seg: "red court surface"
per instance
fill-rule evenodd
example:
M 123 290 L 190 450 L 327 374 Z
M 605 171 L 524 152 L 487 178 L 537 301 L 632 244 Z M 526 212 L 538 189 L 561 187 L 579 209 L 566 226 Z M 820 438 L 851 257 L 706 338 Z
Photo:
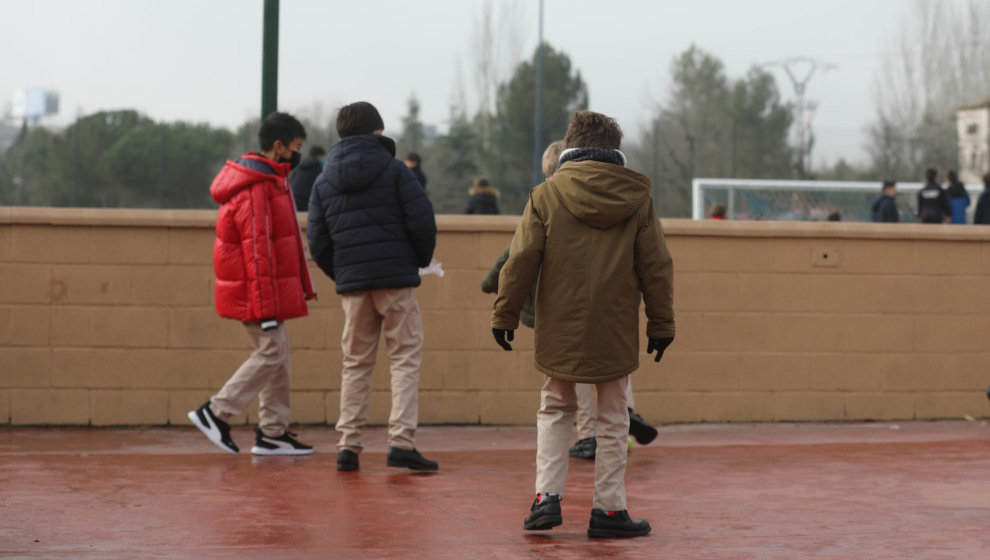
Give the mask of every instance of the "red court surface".
M 654 445 L 635 448 L 628 461 L 627 486 L 631 514 L 651 521 L 653 533 L 643 538 L 603 541 L 586 538 L 593 480 L 593 462 L 572 458 L 563 508 L 564 524 L 548 532 L 524 532 L 521 527 L 533 494 L 535 433 L 533 428 L 425 427 L 418 432 L 418 449 L 441 464 L 438 474 L 418 474 L 385 466 L 385 434 L 381 427 L 369 431 L 359 473 L 338 473 L 335 469 L 335 432 L 325 427 L 300 427 L 299 440 L 316 445 L 317 453 L 307 458 L 257 458 L 247 454 L 254 431 L 237 428 L 234 437 L 244 451 L 238 456 L 222 453 L 193 428 L 115 429 L 0 429 L 0 558 L 145 559 L 200 558 L 273 559 L 513 559 L 517 558 L 586 559 L 990 559 L 990 429 L 985 422 L 950 421 L 930 423 L 699 425 L 664 427 Z

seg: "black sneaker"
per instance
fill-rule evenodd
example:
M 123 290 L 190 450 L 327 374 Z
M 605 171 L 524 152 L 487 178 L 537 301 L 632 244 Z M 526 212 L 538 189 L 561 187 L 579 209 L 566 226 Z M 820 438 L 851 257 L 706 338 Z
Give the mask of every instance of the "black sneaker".
M 394 446 L 390 446 L 387 458 L 387 466 L 408 468 L 413 470 L 428 471 L 438 471 L 438 463 L 424 458 L 416 449 L 408 450 L 402 449 Z
M 629 432 L 640 445 L 646 445 L 650 443 L 658 436 L 658 430 L 648 423 L 638 414 L 634 412 L 632 408 L 628 408 L 629 417 L 630 419 Z
M 535 499 L 531 508 L 531 512 L 524 521 L 524 530 L 548 530 L 562 524 L 562 519 L 560 503 L 561 497 L 555 494 L 544 494 L 541 501 L 539 496 Z
M 225 451 L 234 454 L 238 454 L 239 450 L 231 438 L 230 433 L 230 425 L 216 417 L 211 410 L 208 401 L 197 409 L 188 413 L 187 416 L 197 428 L 199 428 L 212 442 Z
M 617 538 L 643 536 L 648 534 L 652 529 L 646 520 L 631 520 L 626 510 L 611 512 L 606 512 L 595 507 L 591 512 L 587 536 L 593 538 Z
M 266 436 L 260 429 L 256 431 L 256 440 L 255 444 L 251 449 L 251 453 L 255 455 L 302 455 L 311 454 L 313 450 L 312 446 L 301 443 L 294 439 L 295 434 L 287 431 L 280 436 L 276 437 L 272 437 Z
M 595 436 L 578 440 L 569 450 L 569 456 L 571 457 L 585 459 L 594 459 L 596 454 L 597 444 Z
M 359 462 L 358 455 L 352 451 L 347 449 L 343 449 L 338 453 L 337 460 L 337 470 L 346 472 L 359 470 Z

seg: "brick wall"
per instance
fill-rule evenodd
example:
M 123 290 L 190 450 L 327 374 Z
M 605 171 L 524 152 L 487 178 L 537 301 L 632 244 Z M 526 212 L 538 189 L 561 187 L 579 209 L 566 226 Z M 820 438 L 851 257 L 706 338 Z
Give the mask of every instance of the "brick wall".
M 665 228 L 674 258 L 678 336 L 659 367 L 643 354 L 642 369 L 633 376 L 638 411 L 657 422 L 843 420 L 981 417 L 989 413 L 983 390 L 990 382 L 990 228 L 829 223 L 701 222 L 666 220 Z M 213 310 L 211 251 L 215 212 L 0 208 L 0 424 L 186 424 L 185 414 L 217 390 L 249 353 L 248 339 L 238 323 L 217 318 Z M 418 291 L 426 332 L 420 411 L 421 423 L 533 424 L 541 377 L 532 366 L 532 333 L 519 330 L 514 352 L 503 352 L 491 342 L 488 321 L 492 297 L 480 292 L 480 278 L 510 240 L 517 217 L 438 216 L 440 233 L 436 255 L 446 270 L 446 277 L 427 276 Z M 308 317 L 289 322 L 293 367 L 293 418 L 299 422 L 332 424 L 337 418 L 343 315 L 331 282 L 314 266 L 319 298 Z M 381 352 L 373 383 L 372 422 L 385 423 L 389 404 L 387 360 Z M 254 422 L 254 408 L 237 421 Z

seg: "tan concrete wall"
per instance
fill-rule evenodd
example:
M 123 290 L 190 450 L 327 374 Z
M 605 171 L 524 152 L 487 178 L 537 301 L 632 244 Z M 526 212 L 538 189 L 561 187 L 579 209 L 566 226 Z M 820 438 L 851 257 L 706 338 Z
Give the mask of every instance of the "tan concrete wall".
M 677 339 L 659 367 L 643 354 L 642 369 L 633 375 L 637 410 L 656 422 L 842 420 L 981 417 L 989 411 L 983 392 L 990 379 L 990 227 L 810 223 L 726 223 L 669 220 L 664 223 L 676 268 Z M 0 208 L 0 424 L 185 424 L 185 414 L 215 392 L 249 353 L 249 343 L 239 323 L 218 318 L 213 311 L 211 258 L 214 212 Z M 480 278 L 510 240 L 517 217 L 438 216 L 440 232 L 436 254 L 447 276 L 427 276 L 418 292 L 425 322 L 426 343 L 421 385 L 421 423 L 533 424 L 541 379 L 532 366 L 532 335 L 525 327 L 517 333 L 516 352 L 503 352 L 491 342 L 488 321 L 492 298 L 480 292 Z M 293 418 L 300 423 L 334 423 L 338 410 L 342 312 L 331 282 L 314 266 L 319 296 L 308 317 L 289 322 L 293 356 Z M 389 403 L 387 361 L 381 354 L 374 382 L 372 421 L 385 422 Z M 252 422 L 257 413 L 252 409 L 239 421 Z

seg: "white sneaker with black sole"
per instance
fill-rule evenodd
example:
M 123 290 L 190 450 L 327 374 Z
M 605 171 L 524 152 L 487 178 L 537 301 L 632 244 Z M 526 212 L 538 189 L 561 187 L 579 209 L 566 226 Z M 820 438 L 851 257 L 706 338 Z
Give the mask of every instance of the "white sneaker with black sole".
M 188 413 L 187 416 L 194 425 L 211 441 L 226 452 L 233 454 L 238 454 L 239 450 L 230 435 L 230 428 L 229 424 L 218 418 L 211 412 L 209 400 L 197 409 Z
M 293 438 L 296 434 L 287 431 L 280 436 L 276 437 L 270 437 L 265 435 L 261 430 L 257 430 L 255 444 L 251 449 L 251 453 L 257 455 L 305 455 L 313 453 L 313 447 L 299 442 Z

